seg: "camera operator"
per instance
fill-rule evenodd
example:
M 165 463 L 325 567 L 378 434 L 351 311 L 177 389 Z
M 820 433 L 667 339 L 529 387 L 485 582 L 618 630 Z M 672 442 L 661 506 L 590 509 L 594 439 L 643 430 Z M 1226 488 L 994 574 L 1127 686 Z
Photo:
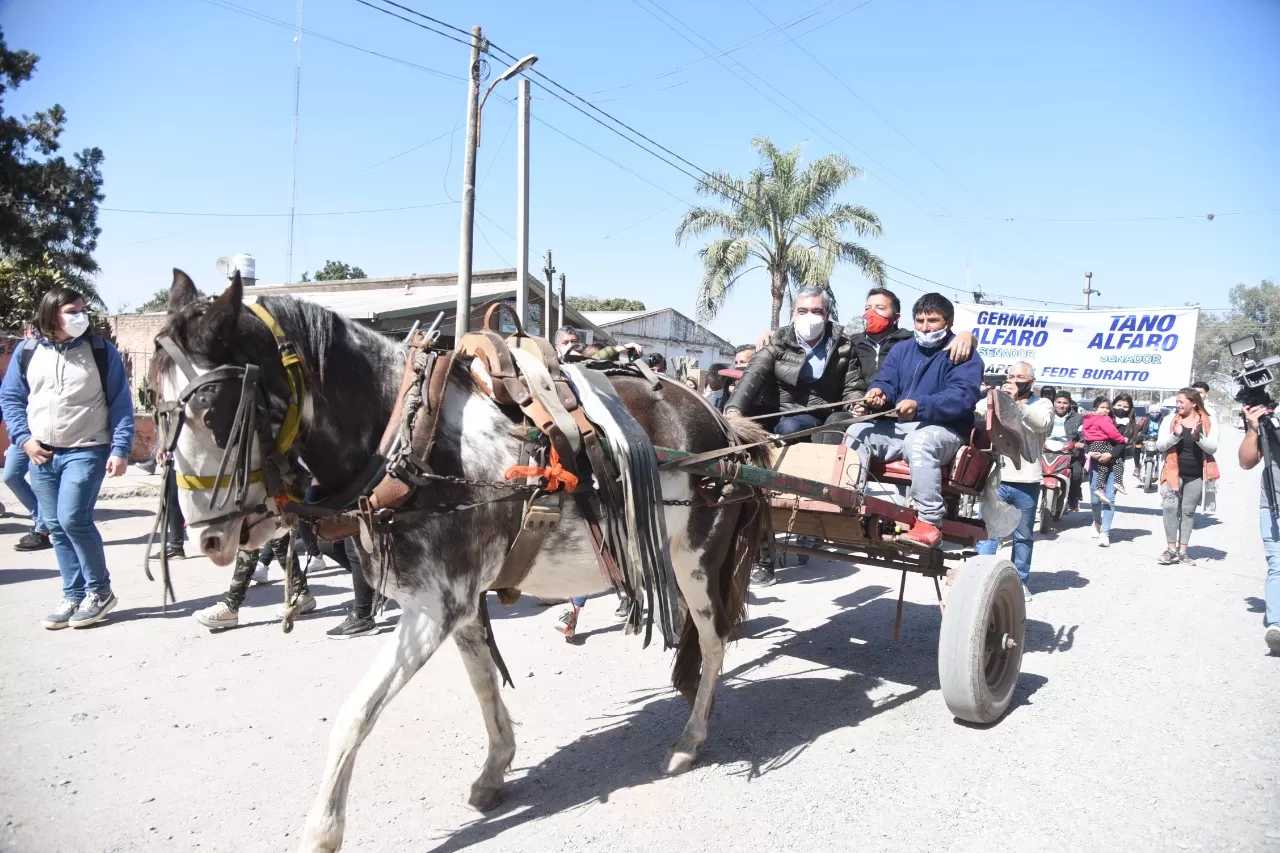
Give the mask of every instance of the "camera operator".
M 1248 470 L 1257 466 L 1263 459 L 1263 441 L 1268 442 L 1269 465 L 1263 472 L 1261 483 L 1260 528 L 1268 569 L 1265 588 L 1264 640 L 1273 651 L 1280 651 L 1280 522 L 1272 513 L 1271 506 L 1276 485 L 1280 484 L 1280 465 L 1277 461 L 1280 450 L 1280 443 L 1275 430 L 1274 417 L 1269 407 L 1256 405 L 1245 407 L 1246 434 L 1239 447 L 1238 461 L 1242 469 Z

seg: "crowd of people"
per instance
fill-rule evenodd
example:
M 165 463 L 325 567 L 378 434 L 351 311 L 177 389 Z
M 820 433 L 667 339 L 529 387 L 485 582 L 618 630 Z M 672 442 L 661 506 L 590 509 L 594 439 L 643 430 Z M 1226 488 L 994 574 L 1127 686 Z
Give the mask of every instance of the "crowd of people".
M 1160 565 L 1196 565 L 1188 547 L 1198 511 L 1216 512 L 1217 453 L 1221 427 L 1206 408 L 1207 384 L 1199 382 L 1178 391 L 1172 411 L 1155 410 L 1141 418 L 1129 393 L 1095 398 L 1084 413 L 1068 391 L 1044 386 L 1037 392 L 1033 365 L 1023 362 L 1012 365 L 1004 377 L 991 381 L 968 333 L 954 329 L 954 307 L 942 294 L 924 294 L 911 309 L 912 330 L 902 328 L 900 300 L 884 287 L 869 291 L 860 321 L 843 328 L 833 321 L 825 288 L 801 288 L 793 302 L 792 323 L 762 337 L 723 407 L 727 415 L 747 416 L 774 411 L 773 432 L 784 435 L 808 434 L 813 442 L 845 442 L 859 455 L 864 479 L 873 462 L 907 461 L 912 475 L 905 494 L 916 511 L 916 523 L 898 538 L 907 545 L 932 548 L 942 544 L 940 525 L 947 511 L 942 488 L 943 472 L 970 438 L 977 416 L 985 415 L 985 391 L 994 386 L 1012 399 L 1019 422 L 1020 460 L 1000 457 L 998 499 L 1015 520 L 1009 540 L 1012 561 L 1023 582 L 1024 596 L 1031 601 L 1031 569 L 1043 475 L 1037 462 L 1047 445 L 1067 449 L 1073 457 L 1067 512 L 1079 512 L 1087 485 L 1093 532 L 1099 546 L 1110 547 L 1117 495 L 1125 495 L 1124 468 L 1131 459 L 1137 479 L 1145 439 L 1154 438 L 1166 547 L 1155 559 Z M 1280 652 L 1280 525 L 1264 500 L 1260 525 L 1268 564 L 1264 636 L 1267 645 Z M 1266 407 L 1245 409 L 1247 434 L 1239 452 L 1242 469 L 1259 465 L 1263 441 L 1280 450 Z M 765 586 L 776 582 L 776 551 L 769 550 L 752 573 L 752 585 Z M 1001 541 L 991 538 L 977 543 L 977 553 L 996 554 Z M 1273 480 L 1280 487 L 1279 469 L 1264 476 L 1263 498 Z M 860 416 L 891 411 L 897 417 L 869 420 Z
M 889 289 L 872 288 L 858 322 L 845 327 L 835 322 L 827 289 L 805 286 L 795 294 L 791 323 L 736 351 L 732 365 L 714 365 L 704 387 L 695 379 L 687 383 L 728 416 L 762 416 L 773 433 L 825 443 L 846 443 L 861 459 L 864 478 L 872 463 L 906 460 L 912 473 L 906 491 L 917 519 L 899 538 L 910 547 L 939 548 L 947 507 L 943 492 L 944 471 L 971 437 L 976 418 L 985 415 L 986 391 L 995 386 L 1011 400 L 1018 420 L 1019 459 L 1000 457 L 997 501 L 1011 517 L 1011 556 L 1029 602 L 1041 468 L 1032 464 L 1049 441 L 1073 454 L 1067 512 L 1079 512 L 1086 483 L 1095 537 L 1102 548 L 1110 545 L 1117 495 L 1125 495 L 1124 470 L 1129 459 L 1139 477 L 1140 450 L 1149 437 L 1156 447 L 1166 547 L 1157 562 L 1195 566 L 1188 548 L 1198 510 L 1215 511 L 1219 469 L 1215 457 L 1222 427 L 1206 408 L 1204 383 L 1179 390 L 1172 412 L 1155 410 L 1140 418 L 1130 394 L 1096 398 L 1084 413 L 1068 391 L 1037 386 L 1033 366 L 1020 361 L 995 381 L 987 377 L 972 334 L 954 328 L 954 305 L 939 293 L 924 294 L 911 309 L 912 329 L 902 327 L 901 302 Z M 102 480 L 124 474 L 133 443 L 134 409 L 123 361 L 113 344 L 91 331 L 83 296 L 66 287 L 46 293 L 0 384 L 0 409 L 12 443 L 5 455 L 4 481 L 31 517 L 32 529 L 15 544 L 17 551 L 54 550 L 62 582 L 62 599 L 41 622 L 49 630 L 100 623 L 117 604 L 93 512 Z M 338 639 L 375 634 L 377 595 L 367 581 L 355 543 L 320 544 L 304 523 L 298 530 L 296 553 L 285 537 L 239 556 L 226 597 L 193 615 L 200 624 L 215 631 L 236 627 L 249 584 L 269 582 L 269 565 L 274 558 L 291 580 L 299 614 L 316 609 L 307 575 L 324 565 L 322 551 L 353 574 L 353 600 L 345 620 L 327 633 Z M 1280 526 L 1272 506 L 1280 480 L 1280 448 L 1274 416 L 1264 406 L 1249 406 L 1238 462 L 1247 471 L 1263 461 L 1262 444 L 1270 441 L 1272 463 L 1263 480 L 1260 526 L 1267 562 L 1265 640 L 1280 651 Z M 665 372 L 665 359 L 632 343 L 616 347 L 583 346 L 576 329 L 562 327 L 553 340 L 561 359 L 642 360 L 652 371 Z M 167 558 L 183 559 L 185 532 L 172 478 Z M 770 547 L 752 572 L 752 585 L 766 586 L 776 581 L 776 551 Z M 556 621 L 557 631 L 572 640 L 585 599 L 573 599 Z M 977 543 L 977 553 L 995 554 L 1002 543 L 994 537 Z M 615 614 L 625 617 L 631 603 L 622 599 Z

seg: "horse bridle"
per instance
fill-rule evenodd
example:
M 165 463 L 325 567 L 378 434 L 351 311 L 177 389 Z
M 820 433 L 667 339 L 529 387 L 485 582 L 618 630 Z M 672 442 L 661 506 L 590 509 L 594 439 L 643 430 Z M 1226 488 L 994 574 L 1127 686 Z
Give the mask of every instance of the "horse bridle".
M 280 326 L 262 306 L 254 303 L 248 306 L 274 335 L 290 391 L 289 405 L 279 431 L 272 435 L 261 369 L 257 364 L 223 365 L 200 374 L 170 336 L 159 336 L 155 342 L 166 351 L 188 382 L 173 401 L 166 401 L 157 407 L 157 442 L 169 465 L 187 416 L 187 406 L 195 398 L 203 405 L 203 423 L 209 428 L 218 447 L 224 450 L 215 476 L 174 473 L 177 488 L 198 491 L 211 491 L 210 510 L 219 510 L 234 502 L 228 512 L 188 524 L 195 527 L 230 521 L 257 513 L 269 514 L 266 503 L 248 506 L 250 486 L 263 482 L 268 499 L 280 503 L 289 498 L 301 501 L 301 496 L 290 492 L 290 486 L 296 483 L 297 462 L 293 447 L 299 431 L 302 401 L 305 389 L 300 357 Z M 254 441 L 258 446 L 261 467 L 253 468 Z

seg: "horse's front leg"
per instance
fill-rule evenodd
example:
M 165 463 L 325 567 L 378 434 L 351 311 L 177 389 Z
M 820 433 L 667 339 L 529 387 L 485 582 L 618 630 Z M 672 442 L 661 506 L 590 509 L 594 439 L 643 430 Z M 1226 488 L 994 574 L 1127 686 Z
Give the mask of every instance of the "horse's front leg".
M 511 719 L 500 694 L 500 685 L 497 668 L 486 642 L 485 629 L 478 618 L 454 630 L 453 638 L 458 647 L 472 684 L 480 703 L 489 739 L 489 750 L 483 770 L 471 787 L 469 804 L 482 812 L 497 805 L 501 798 L 505 774 L 510 767 L 515 754 L 515 740 Z
M 727 636 L 722 637 L 717 630 L 717 610 L 723 611 L 726 603 L 720 600 L 718 568 L 732 572 L 732 564 L 725 566 L 715 534 L 727 524 L 731 530 L 734 514 L 722 512 L 708 540 L 715 546 L 708 551 L 694 551 L 689 547 L 686 529 L 671 538 L 671 555 L 677 581 L 687 607 L 687 616 L 695 630 L 692 634 L 687 623 L 680 638 L 675 674 L 676 686 L 691 704 L 690 716 L 680 736 L 669 749 L 663 769 L 666 774 L 679 774 L 691 769 L 701 748 L 706 742 L 718 679 L 724 662 Z M 709 559 L 712 565 L 710 572 L 705 567 Z
M 329 752 L 318 795 L 308 816 L 299 849 L 300 853 L 335 853 L 340 849 L 344 835 L 346 799 L 358 749 L 386 705 L 425 663 L 441 644 L 462 614 L 445 614 L 441 596 L 433 595 L 430 599 L 414 596 L 401 600 L 402 612 L 397 629 L 379 654 L 371 668 L 344 704 L 333 725 Z

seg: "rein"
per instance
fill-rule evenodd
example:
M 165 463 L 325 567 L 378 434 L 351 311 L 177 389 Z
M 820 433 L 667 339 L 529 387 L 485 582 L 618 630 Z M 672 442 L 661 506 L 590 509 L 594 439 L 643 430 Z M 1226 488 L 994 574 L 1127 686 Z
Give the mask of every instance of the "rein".
M 246 306 L 265 324 L 275 340 L 289 388 L 289 403 L 279 431 L 273 436 L 267 416 L 261 369 L 257 364 L 219 366 L 201 375 L 183 352 L 167 334 L 156 339 L 188 382 L 174 400 L 157 406 L 157 444 L 163 454 L 161 473 L 164 481 L 159 512 L 148 543 L 144 571 L 151 581 L 150 563 L 157 531 L 161 531 L 161 571 L 164 585 L 162 608 L 175 599 L 168 566 L 168 516 L 173 510 L 169 497 L 168 478 L 171 474 L 178 489 L 211 492 L 210 509 L 216 511 L 234 505 L 226 512 L 188 524 L 194 528 L 269 512 L 265 504 L 248 505 L 250 486 L 264 482 L 268 498 L 279 506 L 287 498 L 297 458 L 293 448 L 300 430 L 302 402 L 306 391 L 300 356 L 278 323 L 264 307 L 256 303 Z M 172 465 L 178 439 L 186 420 L 187 405 L 197 397 L 204 405 L 203 423 L 210 429 L 223 453 L 215 475 L 178 473 Z M 225 390 L 237 381 L 240 387 L 235 410 L 228 423 L 219 420 L 229 398 Z M 254 441 L 261 457 L 261 467 L 253 468 Z

